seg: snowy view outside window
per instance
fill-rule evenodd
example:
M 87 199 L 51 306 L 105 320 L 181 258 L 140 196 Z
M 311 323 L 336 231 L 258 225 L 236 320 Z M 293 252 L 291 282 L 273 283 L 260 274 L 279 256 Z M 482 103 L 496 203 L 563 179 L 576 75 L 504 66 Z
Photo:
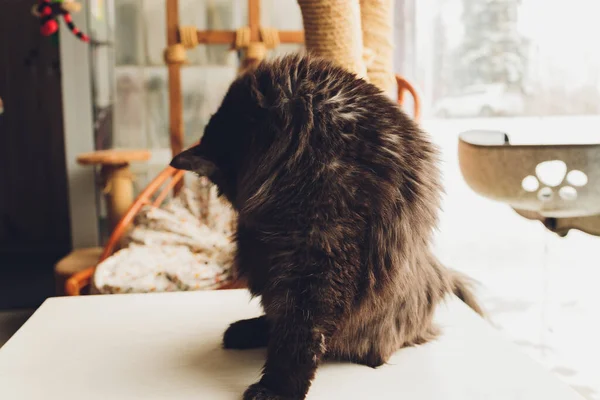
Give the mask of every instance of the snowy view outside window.
M 494 326 L 508 339 L 589 400 L 600 400 L 600 348 L 597 344 L 600 328 L 597 312 L 600 296 L 596 286 L 600 277 L 598 244 L 600 239 L 574 230 L 563 239 L 545 229 L 541 223 L 523 218 L 506 203 L 489 199 L 475 192 L 463 179 L 458 156 L 458 135 L 464 131 L 484 129 L 505 132 L 513 144 L 600 143 L 600 51 L 595 43 L 600 34 L 600 0 L 396 0 L 395 64 L 397 72 L 415 84 L 420 93 L 423 107 L 421 124 L 441 150 L 445 193 L 435 244 L 435 252 L 443 263 L 467 273 L 479 282 L 479 294 Z M 483 165 L 479 167 L 513 174 L 517 167 L 509 162 Z M 523 171 L 523 179 L 537 172 Z M 591 159 L 588 168 L 597 168 L 596 164 Z M 490 179 L 489 186 L 503 184 Z M 410 112 L 411 104 L 404 106 Z
M 423 95 L 426 117 L 556 116 L 597 114 L 600 110 L 600 52 L 592 43 L 600 34 L 597 17 L 600 13 L 600 0 L 457 0 L 397 0 L 397 49 L 396 60 L 397 70 L 417 84 Z

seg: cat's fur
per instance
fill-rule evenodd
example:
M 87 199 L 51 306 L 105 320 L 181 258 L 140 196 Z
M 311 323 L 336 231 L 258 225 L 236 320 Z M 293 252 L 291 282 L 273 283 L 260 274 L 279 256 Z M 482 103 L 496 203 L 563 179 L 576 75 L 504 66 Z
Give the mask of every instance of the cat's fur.
M 477 311 L 481 312 L 463 277 L 443 267 L 430 251 L 430 241 L 437 219 L 441 191 L 436 149 L 416 124 L 376 87 L 325 60 L 304 56 L 287 56 L 245 73 L 232 84 L 218 111 L 210 120 L 200 144 L 176 156 L 170 165 L 209 176 L 239 212 L 237 232 L 237 272 L 245 279 L 252 294 L 260 296 L 265 313 L 263 317 L 233 323 L 224 335 L 225 348 L 249 348 L 269 345 L 263 378 L 245 392 L 244 399 L 304 399 L 319 363 L 325 359 L 345 360 L 373 367 L 381 366 L 398 348 L 426 342 L 438 333 L 431 320 L 436 305 L 452 291 Z

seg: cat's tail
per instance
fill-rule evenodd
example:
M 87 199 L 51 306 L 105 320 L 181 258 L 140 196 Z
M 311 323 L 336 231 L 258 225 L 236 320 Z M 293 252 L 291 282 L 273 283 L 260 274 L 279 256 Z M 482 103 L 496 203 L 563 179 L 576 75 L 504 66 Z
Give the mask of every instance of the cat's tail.
M 472 288 L 473 284 L 472 280 L 465 275 L 459 272 L 454 270 L 450 270 L 451 288 L 453 293 L 468 306 L 481 316 L 485 318 L 485 313 L 482 308 L 479 304 L 473 292 Z

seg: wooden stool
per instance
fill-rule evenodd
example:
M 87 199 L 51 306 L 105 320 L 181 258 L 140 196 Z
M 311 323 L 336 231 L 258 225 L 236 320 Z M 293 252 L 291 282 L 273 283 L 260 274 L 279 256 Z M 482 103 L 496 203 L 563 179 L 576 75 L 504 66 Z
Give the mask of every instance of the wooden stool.
M 56 295 L 61 296 L 65 295 L 65 282 L 74 274 L 97 264 L 103 250 L 103 247 L 91 247 L 93 248 L 76 249 L 57 262 L 54 269 L 56 290 Z
M 113 230 L 121 218 L 129 208 L 133 202 L 134 198 L 133 187 L 133 176 L 130 170 L 130 162 L 150 160 L 151 152 L 147 150 L 123 150 L 111 149 L 78 155 L 77 162 L 83 165 L 101 165 L 100 173 L 103 181 L 103 191 L 106 198 L 110 229 Z

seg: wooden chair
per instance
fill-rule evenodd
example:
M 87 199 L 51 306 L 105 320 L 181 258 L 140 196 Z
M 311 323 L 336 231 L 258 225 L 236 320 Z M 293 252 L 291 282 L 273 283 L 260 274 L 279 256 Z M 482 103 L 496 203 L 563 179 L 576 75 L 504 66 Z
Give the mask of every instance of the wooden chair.
M 397 102 L 401 107 L 404 103 L 405 96 L 407 92 L 413 99 L 413 117 L 416 121 L 420 121 L 421 111 L 421 100 L 419 95 L 417 91 L 413 85 L 408 81 L 404 78 L 399 75 L 396 75 L 397 89 Z
M 161 206 L 176 186 L 183 182 L 184 171 L 179 171 L 171 167 L 167 167 L 155 178 L 150 183 L 140 194 L 119 222 L 113 231 L 99 258 L 98 263 L 102 262 L 120 248 L 120 244 L 125 234 L 131 227 L 132 222 L 138 213 L 144 206 L 149 205 L 156 207 Z M 82 294 L 84 290 L 89 287 L 96 266 L 93 265 L 75 274 L 66 281 L 65 288 L 66 295 L 74 296 Z M 241 287 L 244 285 L 239 282 L 226 282 L 220 289 Z

